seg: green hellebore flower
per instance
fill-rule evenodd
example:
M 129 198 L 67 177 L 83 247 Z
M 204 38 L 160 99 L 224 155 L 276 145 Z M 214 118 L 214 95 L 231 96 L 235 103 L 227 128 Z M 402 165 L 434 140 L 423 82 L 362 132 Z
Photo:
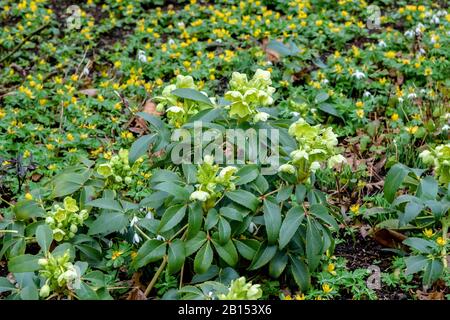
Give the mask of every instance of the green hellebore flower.
M 178 75 L 176 79 L 176 88 L 184 88 L 197 89 L 197 88 L 192 77 L 193 76 L 188 76 Z
M 248 86 L 248 81 L 247 76 L 248 75 L 237 72 L 233 72 L 232 74 L 232 78 L 230 81 L 230 88 L 233 90 L 246 90 L 246 89 Z
M 65 197 L 64 200 L 64 207 L 67 211 L 72 212 L 77 212 L 79 209 L 77 205 L 77 204 L 76 200 L 70 197 Z
M 320 131 L 319 127 L 317 126 L 312 126 L 306 122 L 303 118 L 300 118 L 289 127 L 289 134 L 294 137 L 298 140 L 308 140 L 312 141 L 319 135 Z
M 53 236 L 55 240 L 55 241 L 59 242 L 63 240 L 65 235 L 67 234 L 62 230 L 58 228 L 57 228 L 53 230 Z
M 45 298 L 49 296 L 50 292 L 50 288 L 48 284 L 44 284 L 46 285 L 42 286 L 39 292 L 39 296 L 42 298 Z
M 65 220 L 67 216 L 66 211 L 65 209 L 61 208 L 57 208 L 56 212 L 54 214 L 54 218 L 57 222 L 61 222 Z
M 111 165 L 108 163 L 103 164 L 99 165 L 98 170 L 97 168 L 97 173 L 105 177 L 109 177 L 113 172 Z

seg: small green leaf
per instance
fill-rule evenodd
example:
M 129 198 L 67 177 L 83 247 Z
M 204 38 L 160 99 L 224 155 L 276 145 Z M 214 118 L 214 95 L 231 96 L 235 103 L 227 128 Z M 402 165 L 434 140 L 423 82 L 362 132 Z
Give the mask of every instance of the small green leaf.
M 209 210 L 206 217 L 205 224 L 206 230 L 210 230 L 212 228 L 217 224 L 219 220 L 219 216 L 216 209 L 213 208 Z
M 433 177 L 429 176 L 427 176 L 420 180 L 420 183 L 417 190 L 417 197 L 418 197 L 424 200 L 435 200 L 438 192 L 438 183 Z
M 269 246 L 265 245 L 261 245 L 254 257 L 251 264 L 249 268 L 249 270 L 255 270 L 260 268 L 269 263 L 272 258 L 273 258 L 277 251 L 277 246 L 273 245 Z
M 208 97 L 204 94 L 194 89 L 188 88 L 181 88 L 171 91 L 171 94 L 176 96 L 182 98 L 198 102 L 204 103 L 208 105 L 213 106 L 213 105 Z
M 189 207 L 188 220 L 188 224 L 187 239 L 189 239 L 195 236 L 200 230 L 202 225 L 203 219 L 203 212 L 201 204 L 199 202 L 195 202 L 190 204 Z
M 99 198 L 101 199 L 96 199 L 92 201 L 87 202 L 86 205 L 87 206 L 95 207 L 103 209 L 117 211 L 121 212 L 124 211 L 122 207 L 119 202 L 108 198 Z
M 175 273 L 179 271 L 183 265 L 186 257 L 185 246 L 184 242 L 178 239 L 173 240 L 170 244 L 169 242 L 168 255 L 168 269 L 171 274 Z
M 129 161 L 130 163 L 134 163 L 138 158 L 146 154 L 146 153 L 149 149 L 149 146 L 156 141 L 158 135 L 154 134 L 150 134 L 152 135 L 145 135 L 141 137 L 134 142 L 133 143 L 130 149 L 129 156 Z
M 302 184 L 298 184 L 296 187 L 295 194 L 297 203 L 301 205 L 302 204 L 303 204 L 306 194 L 306 187 Z
M 225 196 L 236 203 L 245 207 L 255 212 L 258 207 L 259 203 L 259 202 L 258 198 L 251 193 L 247 191 L 243 190 L 237 190 L 233 191 L 229 191 L 225 193 Z
M 204 231 L 200 231 L 194 237 L 187 241 L 185 246 L 186 250 L 186 256 L 189 256 L 196 252 L 206 241 L 206 234 Z
M 51 229 L 47 224 L 43 224 L 43 225 L 38 226 L 36 230 L 36 239 L 39 245 L 44 253 L 45 254 L 48 252 L 52 241 L 53 241 L 53 233 Z
M 209 241 L 207 241 L 201 248 L 197 253 L 194 260 L 194 270 L 197 274 L 201 274 L 207 272 L 213 260 L 213 251 L 211 247 L 211 245 Z
M 409 169 L 405 166 L 401 164 L 397 163 L 391 168 L 386 176 L 384 186 L 384 194 L 387 201 L 391 202 L 394 200 L 395 194 L 405 178 L 409 172 Z
M 237 240 L 233 240 L 237 249 L 241 256 L 248 260 L 252 260 L 255 256 L 255 255 L 259 248 L 260 244 L 257 240 L 249 239 Z
M 137 253 L 137 254 L 132 263 L 134 267 L 139 268 L 144 266 L 151 262 L 155 262 L 162 259 L 166 253 L 166 243 L 162 241 L 154 239 L 146 241 L 140 248 Z
M 168 182 L 163 182 L 153 187 L 156 191 L 157 190 L 163 191 L 169 194 L 174 196 L 175 198 L 179 200 L 186 201 L 188 200 L 190 196 L 190 191 L 189 193 L 188 189 L 184 188 L 173 182 L 167 181 Z
M 320 262 L 322 251 L 323 244 L 322 243 L 322 237 L 320 233 L 312 219 L 308 215 L 307 219 L 306 240 L 305 246 L 306 250 L 306 255 L 308 263 L 309 269 L 312 271 L 316 269 Z
M 13 207 L 13 211 L 15 215 L 16 219 L 21 221 L 26 220 L 37 217 L 44 217 L 45 215 L 45 210 L 35 201 L 24 200 L 16 203 Z
M 290 209 L 287 214 L 281 226 L 279 233 L 279 238 L 278 240 L 279 244 L 279 248 L 282 249 L 289 243 L 294 235 L 297 231 L 299 227 L 305 216 L 302 207 L 296 206 Z
M 123 230 L 129 223 L 127 216 L 122 212 L 112 211 L 110 212 L 105 212 L 101 214 L 90 226 L 88 233 L 88 235 L 100 234 L 107 235 L 119 231 Z
M 218 234 L 219 238 L 218 240 L 221 245 L 223 245 L 229 242 L 231 234 L 231 227 L 229 223 L 224 217 L 220 216 L 219 218 L 218 227 Z
M 325 101 L 329 98 L 329 96 L 326 92 L 322 91 L 318 93 L 315 98 L 315 103 L 317 104 L 321 103 Z
M 172 229 L 173 228 L 179 223 L 182 221 L 185 216 L 186 210 L 186 205 L 175 205 L 170 207 L 164 212 L 164 213 L 161 219 L 160 225 L 159 228 L 159 232 L 162 233 Z
M 432 250 L 436 250 L 438 248 L 436 243 L 431 241 L 415 237 L 409 237 L 403 241 L 403 244 L 407 245 L 422 253 L 424 253 L 428 254 L 432 253 Z
M 293 258 L 292 255 L 290 261 L 291 259 L 290 269 L 295 281 L 299 287 L 302 292 L 306 292 L 309 288 L 310 287 L 311 279 L 310 273 L 307 266 L 306 265 L 300 258 L 295 256 Z
M 410 256 L 406 258 L 405 259 L 406 267 L 405 275 L 408 275 L 416 273 L 423 270 L 427 264 L 428 260 L 425 256 L 419 255 L 417 256 Z
M 263 206 L 264 218 L 267 235 L 268 243 L 273 244 L 277 242 L 280 230 L 281 224 L 281 214 L 280 207 L 274 202 L 272 197 L 265 199 Z
M 310 213 L 317 218 L 321 220 L 331 226 L 335 231 L 339 231 L 339 227 L 334 217 L 333 217 L 329 214 L 327 209 L 324 205 L 320 204 L 312 204 L 310 208 Z
M 25 255 L 16 256 L 11 258 L 8 263 L 8 270 L 13 273 L 33 272 L 40 269 L 38 262 L 39 259 L 43 257 L 39 256 L 36 256 L 28 254 L 23 254 Z
M 233 267 L 237 264 L 238 260 L 238 254 L 234 245 L 232 241 L 228 241 L 225 245 L 223 245 L 218 242 L 213 240 L 213 244 L 218 254 L 229 266 Z
M 0 278 L 0 293 L 11 291 L 12 291 L 16 290 L 16 288 L 7 278 L 1 277 Z
M 238 170 L 234 175 L 238 177 L 234 182 L 236 186 L 237 186 L 249 183 L 253 181 L 258 177 L 259 173 L 258 166 L 254 164 L 250 164 L 252 165 L 248 165 L 244 166 Z
M 442 261 L 439 259 L 433 259 L 428 262 L 423 275 L 423 283 L 426 285 L 431 286 L 434 282 L 440 278 L 443 272 L 443 268 L 444 268 Z
M 282 274 L 286 267 L 288 260 L 288 256 L 283 252 L 279 251 L 273 258 L 270 262 L 269 267 L 269 273 L 272 277 L 277 278 Z

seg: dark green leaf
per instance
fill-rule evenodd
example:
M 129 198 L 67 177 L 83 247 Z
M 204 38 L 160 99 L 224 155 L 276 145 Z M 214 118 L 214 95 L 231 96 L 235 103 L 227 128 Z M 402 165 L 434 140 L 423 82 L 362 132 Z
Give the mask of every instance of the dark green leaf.
M 409 172 L 409 169 L 405 166 L 401 164 L 397 163 L 390 169 L 385 179 L 384 188 L 384 194 L 387 201 L 392 202 L 394 199 L 396 192 Z
M 161 219 L 160 225 L 159 228 L 159 232 L 163 233 L 174 228 L 177 224 L 181 222 L 185 216 L 186 210 L 186 205 L 174 205 L 176 206 L 169 207 L 164 213 Z
M 250 264 L 249 270 L 255 270 L 260 268 L 269 263 L 272 258 L 273 258 L 277 251 L 277 246 L 273 245 L 269 246 L 265 245 L 261 245 L 252 261 L 251 266 Z
M 306 292 L 309 288 L 310 287 L 311 279 L 310 273 L 306 264 L 298 257 L 293 256 L 295 257 L 291 257 L 291 260 L 290 269 L 295 281 L 299 287 L 302 292 Z
M 213 258 L 213 251 L 211 247 L 211 245 L 209 241 L 207 241 L 197 253 L 194 260 L 194 270 L 197 274 L 201 274 L 207 272 L 211 265 Z
M 288 260 L 288 256 L 283 252 L 279 251 L 273 258 L 270 262 L 269 267 L 269 273 L 272 277 L 277 278 L 282 274 L 286 267 Z
M 281 214 L 280 207 L 275 203 L 273 198 L 267 198 L 264 202 L 263 207 L 265 226 L 267 234 L 268 243 L 273 244 L 277 242 L 280 230 L 281 224 Z
M 139 268 L 144 266 L 151 262 L 155 262 L 162 259 L 166 253 L 166 243 L 162 241 L 154 239 L 146 241 L 140 248 L 137 253 L 137 254 L 132 263 L 134 267 Z
M 171 274 L 175 273 L 179 271 L 183 265 L 186 257 L 185 246 L 184 242 L 178 239 L 173 240 L 169 245 L 168 252 L 168 269 Z
M 149 146 L 156 141 L 158 135 L 154 134 L 150 134 L 152 135 L 145 135 L 136 140 L 132 145 L 129 152 L 129 161 L 130 163 L 134 163 L 138 158 L 146 154 L 146 153 L 149 149 Z
M 187 239 L 189 239 L 195 236 L 200 230 L 202 225 L 203 219 L 203 212 L 201 204 L 198 202 L 194 202 L 196 203 L 191 203 L 189 206 L 188 221 L 188 226 Z
M 299 227 L 305 216 L 302 207 L 296 206 L 290 209 L 287 214 L 281 226 L 279 234 L 279 248 L 282 249 L 289 243 L 294 235 L 297 231 Z
M 247 191 L 243 190 L 236 190 L 234 191 L 229 191 L 225 193 L 225 196 L 236 203 L 245 207 L 255 212 L 258 207 L 259 203 L 259 200 L 251 193 Z
M 213 106 L 213 105 L 208 97 L 202 93 L 194 89 L 186 88 L 180 88 L 172 91 L 171 90 L 171 94 L 176 96 L 182 98 L 195 101 L 198 102 L 204 103 L 208 105 Z

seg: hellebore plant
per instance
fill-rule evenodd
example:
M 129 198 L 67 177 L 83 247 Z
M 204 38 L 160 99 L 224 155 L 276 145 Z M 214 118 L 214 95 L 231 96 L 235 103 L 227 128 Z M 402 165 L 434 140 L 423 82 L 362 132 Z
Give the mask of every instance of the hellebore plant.
M 156 108 L 157 112 L 163 112 L 165 111 L 170 124 L 178 128 L 182 126 L 187 120 L 189 116 L 191 116 L 208 107 L 208 104 L 197 101 L 188 101 L 183 99 L 179 96 L 174 94 L 174 92 L 179 92 L 180 89 L 197 90 L 197 85 L 195 85 L 193 78 L 190 76 L 177 75 L 176 79 L 176 83 L 167 86 L 162 90 L 162 95 L 155 98 L 159 102 Z M 206 93 L 202 92 L 197 94 L 204 95 L 204 99 L 208 99 Z
M 295 176 L 298 183 L 304 183 L 309 180 L 311 173 L 315 173 L 325 161 L 330 169 L 346 161 L 344 157 L 336 152 L 336 146 L 338 142 L 337 137 L 333 132 L 331 127 L 325 129 L 320 125 L 313 126 L 307 123 L 304 119 L 301 118 L 290 126 L 289 130 L 289 134 L 295 138 L 298 144 L 298 148 L 290 153 L 290 159 L 287 163 L 280 166 L 279 171 Z
M 125 149 L 121 149 L 117 155 L 112 156 L 109 162 L 105 163 L 99 165 L 97 169 L 97 173 L 102 176 L 105 180 L 105 187 L 106 187 L 112 190 L 117 190 L 124 189 L 124 187 L 130 187 L 136 183 L 136 175 L 142 162 L 143 162 L 143 158 L 139 158 L 130 166 L 129 159 L 129 151 Z
M 238 121 L 249 121 L 253 116 L 253 122 L 266 121 L 268 117 L 268 114 L 263 112 L 258 112 L 257 108 L 271 105 L 274 101 L 272 95 L 276 89 L 270 86 L 272 84 L 270 72 L 258 69 L 251 80 L 249 81 L 246 74 L 242 74 L 234 71 L 230 83 L 230 90 L 225 93 L 225 99 L 231 103 L 228 107 L 230 117 L 238 119 Z
M 49 212 L 45 220 L 52 230 L 54 239 L 58 242 L 65 240 L 68 240 L 74 237 L 77 232 L 79 227 L 83 225 L 84 221 L 88 218 L 88 210 L 82 210 L 80 211 L 77 205 L 76 200 L 71 197 L 65 197 L 63 208 L 58 204 L 54 205 L 53 209 Z

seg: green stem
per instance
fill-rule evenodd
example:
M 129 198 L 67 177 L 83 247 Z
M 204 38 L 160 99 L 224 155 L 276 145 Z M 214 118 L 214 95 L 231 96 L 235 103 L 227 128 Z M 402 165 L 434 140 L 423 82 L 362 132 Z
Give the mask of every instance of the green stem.
M 156 283 L 157 280 L 164 269 L 167 263 L 168 258 L 166 257 L 168 256 L 164 256 L 163 260 L 160 266 L 147 287 L 144 294 L 147 297 Z
M 139 232 L 142 236 L 148 240 L 151 240 L 151 238 L 147 235 L 135 224 L 133 225 L 138 232 L 139 230 Z
M 1 201 L 10 206 L 11 207 L 15 206 L 11 203 L 5 200 L 0 196 L 0 201 Z
M 0 230 L 0 233 L 18 233 L 18 231 L 16 230 Z

